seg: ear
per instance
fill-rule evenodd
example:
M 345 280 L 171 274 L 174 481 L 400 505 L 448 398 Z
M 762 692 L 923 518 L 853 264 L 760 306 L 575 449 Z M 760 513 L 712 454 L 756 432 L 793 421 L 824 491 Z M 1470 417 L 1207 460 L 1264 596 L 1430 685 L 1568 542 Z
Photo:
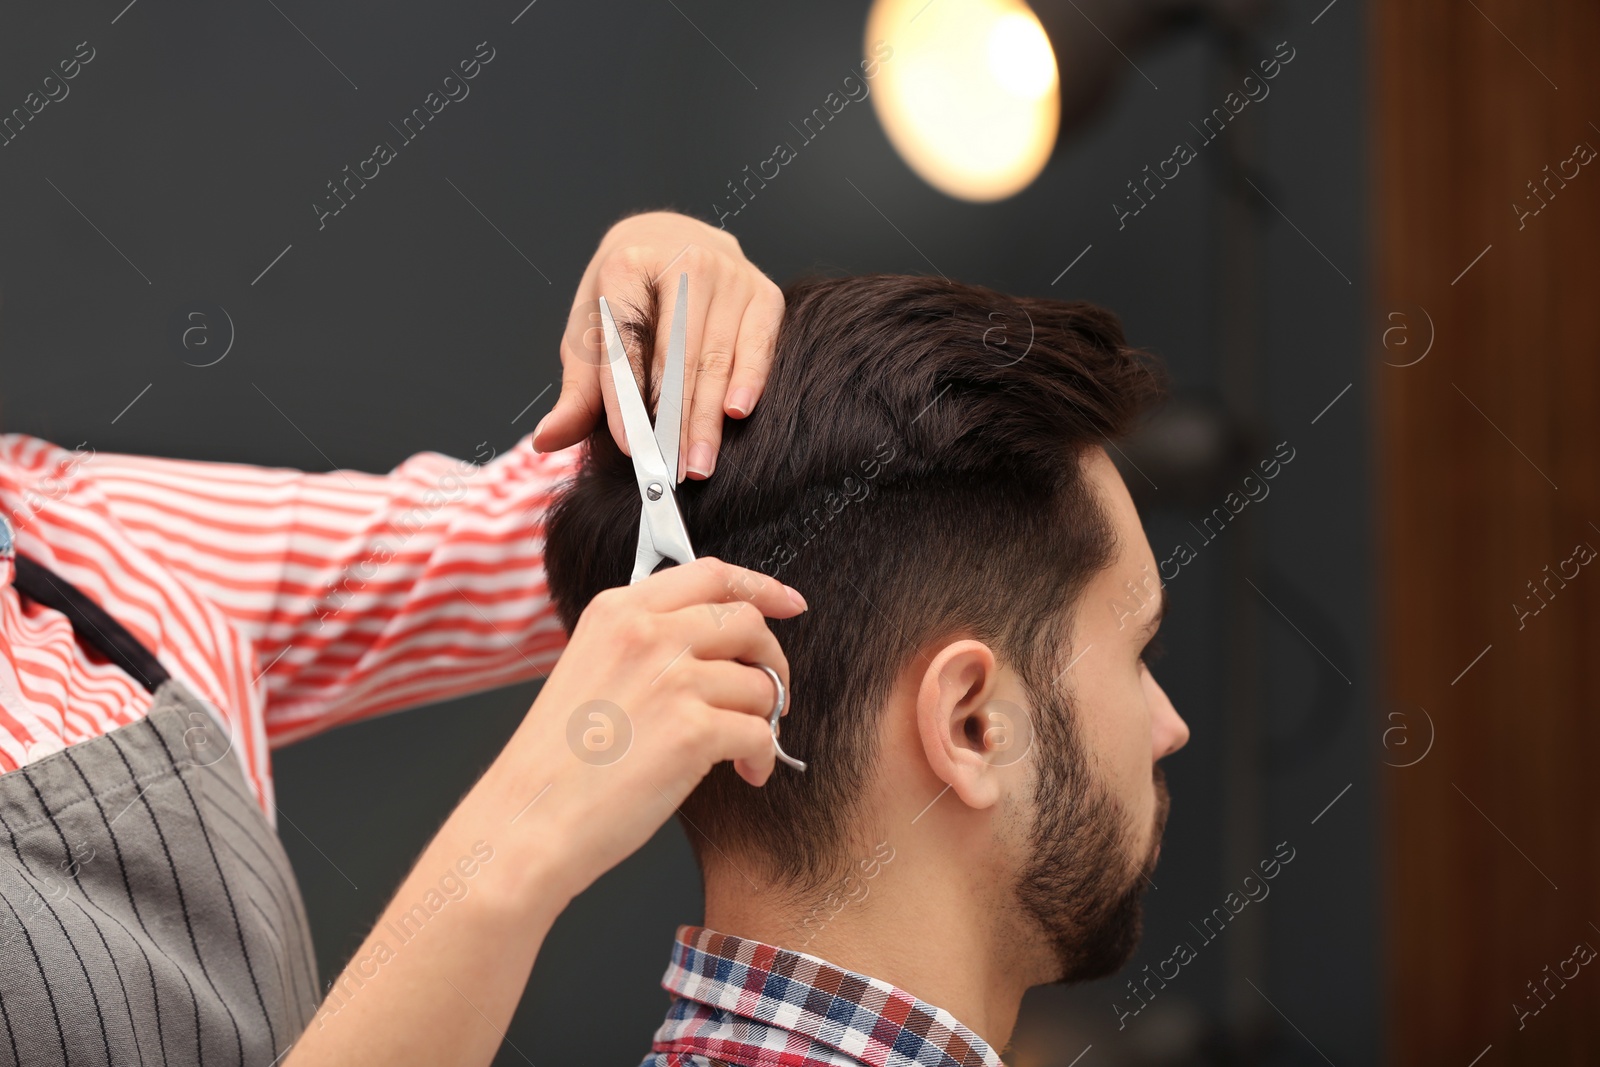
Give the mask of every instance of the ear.
M 962 638 L 935 651 L 920 679 L 916 709 L 919 737 L 930 768 L 966 806 L 976 809 L 993 807 L 1003 795 L 1003 785 L 995 758 L 1006 732 L 1003 725 L 992 721 L 996 709 L 990 705 L 1000 684 L 999 670 L 994 652 L 982 642 Z

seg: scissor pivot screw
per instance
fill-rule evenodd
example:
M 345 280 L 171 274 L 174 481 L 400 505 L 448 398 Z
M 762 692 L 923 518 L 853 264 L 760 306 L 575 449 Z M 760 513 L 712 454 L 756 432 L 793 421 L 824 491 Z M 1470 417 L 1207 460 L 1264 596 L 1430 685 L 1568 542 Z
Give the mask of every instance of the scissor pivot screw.
M 651 501 L 659 500 L 663 494 L 663 488 L 659 483 L 651 482 L 646 486 L 646 494 Z

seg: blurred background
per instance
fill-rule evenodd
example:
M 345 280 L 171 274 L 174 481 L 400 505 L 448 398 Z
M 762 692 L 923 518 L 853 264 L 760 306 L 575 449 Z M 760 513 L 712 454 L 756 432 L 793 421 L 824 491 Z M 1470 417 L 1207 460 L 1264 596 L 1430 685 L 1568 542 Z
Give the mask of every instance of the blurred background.
M 1139 956 L 1112 980 L 1030 992 L 1006 1061 L 1016 1066 L 1593 1063 L 1600 1057 L 1600 977 L 1547 978 L 1578 944 L 1600 945 L 1600 825 L 1589 789 L 1599 577 L 1569 573 L 1579 546 L 1600 544 L 1596 434 L 1600 178 L 1585 172 L 1600 140 L 1595 5 L 1494 0 L 1101 2 L 627 0 L 228 5 L 112 0 L 8 9 L 0 18 L 0 111 L 18 106 L 64 58 L 82 61 L 69 95 L 0 134 L 0 426 L 71 446 L 320 469 L 387 470 L 412 452 L 505 448 L 531 429 L 559 391 L 558 341 L 580 271 L 609 224 L 638 209 L 673 208 L 726 226 L 780 283 L 805 272 L 914 272 L 1108 305 L 1171 370 L 1178 398 L 1121 456 L 1174 604 L 1156 673 L 1193 729 L 1191 744 L 1168 763 L 1173 809 Z M 280 830 L 304 886 L 324 982 L 336 976 L 424 842 L 510 733 L 538 689 L 530 685 L 347 727 L 277 753 Z M 669 1001 L 658 986 L 676 925 L 700 919 L 698 875 L 676 822 L 572 905 L 548 941 L 498 1063 L 638 1063 Z M 408 141 L 394 128 L 472 54 L 491 54 L 469 92 Z M 1274 852 L 1293 861 L 1217 935 L 1199 928 Z M 347 203 L 329 191 L 385 140 L 397 155 Z M 1182 941 L 1196 957 L 1152 997 L 1129 989 Z M 203 353 L 182 341 L 196 311 L 213 331 Z M 1264 491 L 1244 477 L 1274 457 L 1282 464 Z

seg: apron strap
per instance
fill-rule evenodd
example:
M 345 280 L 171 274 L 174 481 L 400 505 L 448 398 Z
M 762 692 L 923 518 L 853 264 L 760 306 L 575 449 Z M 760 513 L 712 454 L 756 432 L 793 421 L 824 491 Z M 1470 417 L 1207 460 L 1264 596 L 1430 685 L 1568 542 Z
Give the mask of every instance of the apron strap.
M 67 616 L 79 641 L 97 650 L 153 693 L 170 677 L 155 655 L 90 597 L 71 583 L 25 555 L 18 553 L 15 557 L 14 587 L 22 594 Z

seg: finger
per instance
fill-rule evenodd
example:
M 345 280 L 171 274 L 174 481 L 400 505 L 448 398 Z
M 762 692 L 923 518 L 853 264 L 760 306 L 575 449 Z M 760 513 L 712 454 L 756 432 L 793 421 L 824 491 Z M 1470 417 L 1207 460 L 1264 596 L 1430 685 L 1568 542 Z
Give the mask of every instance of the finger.
M 554 407 L 535 428 L 533 442 L 535 449 L 541 452 L 552 452 L 578 443 L 594 429 L 604 410 L 604 402 L 597 367 L 582 356 L 568 353 L 564 338 L 562 389 Z
M 719 284 L 718 259 L 703 247 L 689 243 L 656 275 L 661 308 L 661 321 L 654 338 L 653 366 L 665 369 L 680 279 L 684 275 L 688 276 L 687 314 L 685 320 L 685 376 L 680 414 L 678 468 L 674 475 L 680 482 L 686 473 L 691 450 L 687 421 L 695 396 L 697 373 L 706 316 L 716 296 Z
M 645 611 L 668 612 L 691 606 L 742 600 L 758 608 L 764 616 L 775 618 L 790 618 L 805 609 L 803 598 L 797 603 L 790 599 L 789 593 L 800 594 L 774 578 L 706 555 L 690 563 L 664 569 L 628 588 L 627 592 Z
M 743 313 L 735 346 L 732 375 L 728 383 L 725 410 L 730 417 L 740 418 L 747 416 L 763 393 L 775 354 L 775 345 L 785 308 L 782 289 L 763 275 L 757 283 L 755 292 Z
M 691 657 L 703 663 L 718 662 L 739 663 L 766 680 L 768 692 L 767 708 L 770 712 L 773 695 L 770 678 L 754 666 L 759 664 L 771 667 L 787 687 L 789 683 L 788 661 L 779 643 L 761 615 L 750 605 L 739 603 L 729 608 L 723 605 L 704 605 L 682 609 L 664 616 L 667 631 L 680 635 L 683 651 L 658 671 L 657 680 L 669 675 L 675 667 Z M 687 664 L 687 671 L 692 674 L 694 664 Z M 686 675 L 681 671 L 677 677 L 681 679 Z
M 692 654 L 679 658 L 653 682 L 654 686 L 677 686 L 687 690 L 696 698 L 712 707 L 769 719 L 776 702 L 776 689 L 770 677 L 757 667 L 726 659 L 708 660 Z
M 719 724 L 723 732 L 722 748 L 725 753 L 721 758 L 733 760 L 736 772 L 749 784 L 759 787 L 764 785 L 775 769 L 776 755 L 769 726 L 760 719 L 735 712 L 718 712 L 722 717 Z
M 560 355 L 563 371 L 562 389 L 552 410 L 534 430 L 534 444 L 537 451 L 553 451 L 576 443 L 593 430 L 602 409 L 598 386 L 599 347 L 593 343 L 599 336 L 590 330 L 598 325 L 595 285 L 601 255 L 599 251 L 585 268 L 570 309 L 560 348 Z
M 730 283 L 714 293 L 704 322 L 698 347 L 690 350 L 699 353 L 696 368 L 692 375 L 692 405 L 688 405 L 687 446 L 688 456 L 686 472 L 700 480 L 708 477 L 714 469 L 722 437 L 723 409 L 734 359 L 740 323 L 751 294 L 746 284 Z

